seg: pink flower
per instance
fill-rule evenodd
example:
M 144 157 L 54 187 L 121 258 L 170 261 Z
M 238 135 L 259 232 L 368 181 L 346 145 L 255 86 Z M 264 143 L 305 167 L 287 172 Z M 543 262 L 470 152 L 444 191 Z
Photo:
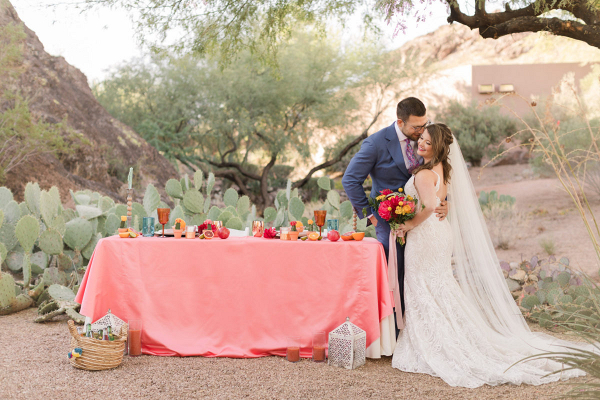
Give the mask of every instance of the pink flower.
M 385 189 L 379 192 L 383 195 L 388 195 L 393 193 L 393 191 L 389 189 Z
M 388 202 L 382 202 L 379 207 L 378 209 L 378 213 L 383 219 L 387 221 L 391 218 L 391 209 L 392 209 Z

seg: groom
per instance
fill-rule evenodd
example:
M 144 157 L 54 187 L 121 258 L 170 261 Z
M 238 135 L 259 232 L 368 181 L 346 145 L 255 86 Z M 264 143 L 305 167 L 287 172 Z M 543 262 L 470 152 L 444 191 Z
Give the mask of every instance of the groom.
M 389 257 L 389 238 L 390 228 L 389 224 L 370 208 L 362 184 L 370 174 L 372 181 L 371 197 L 376 197 L 379 191 L 386 189 L 397 190 L 404 187 L 411 176 L 414 169 L 422 164 L 423 160 L 417 153 L 417 141 L 429 122 L 425 106 L 418 98 L 410 97 L 399 102 L 397 106 L 397 120 L 391 125 L 375 133 L 364 140 L 359 151 L 352 159 L 346 170 L 342 180 L 343 186 L 349 198 L 359 217 L 363 218 L 363 208 L 367 209 L 367 218 L 376 228 L 377 240 L 381 242 L 385 250 L 386 257 Z M 403 293 L 404 279 L 404 248 L 396 243 L 396 249 L 402 314 L 405 309 Z M 447 213 L 447 206 L 444 200 L 441 206 L 435 210 L 439 219 L 444 219 Z

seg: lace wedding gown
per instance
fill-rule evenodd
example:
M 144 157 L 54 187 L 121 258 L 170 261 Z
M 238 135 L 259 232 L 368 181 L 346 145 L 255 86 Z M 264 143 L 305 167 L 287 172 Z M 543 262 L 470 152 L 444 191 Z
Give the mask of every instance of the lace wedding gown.
M 451 224 L 448 220 L 440 221 L 434 214 L 408 233 L 405 251 L 405 272 L 404 295 L 406 308 L 405 313 L 405 328 L 400 332 L 392 361 L 392 366 L 406 372 L 423 373 L 442 378 L 448 385 L 474 388 L 485 384 L 496 385 L 505 383 L 537 385 L 584 374 L 580 371 L 570 371 L 545 377 L 548 373 L 561 369 L 561 364 L 547 360 L 537 360 L 518 364 L 508 369 L 516 362 L 528 356 L 543 352 L 530 345 L 525 345 L 521 338 L 500 333 L 492 328 L 464 293 L 454 277 L 451 262 L 453 248 Z M 405 194 L 418 198 L 413 176 L 405 186 Z M 441 179 L 437 173 L 436 193 L 439 191 Z M 438 206 L 441 199 L 437 198 Z

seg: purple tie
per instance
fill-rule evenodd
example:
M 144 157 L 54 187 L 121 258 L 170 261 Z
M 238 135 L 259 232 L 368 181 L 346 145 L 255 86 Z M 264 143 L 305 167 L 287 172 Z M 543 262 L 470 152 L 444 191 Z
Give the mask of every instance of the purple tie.
M 414 152 L 413 146 L 411 145 L 410 141 L 407 137 L 406 142 L 406 154 L 408 159 L 409 165 L 408 171 L 410 173 L 420 165 Z

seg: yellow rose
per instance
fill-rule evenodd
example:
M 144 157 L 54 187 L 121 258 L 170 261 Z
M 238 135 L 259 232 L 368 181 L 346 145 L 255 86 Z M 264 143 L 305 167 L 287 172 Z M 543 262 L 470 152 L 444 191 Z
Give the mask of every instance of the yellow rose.
M 403 211 L 406 213 L 410 212 L 410 208 L 411 209 L 409 205 L 404 205 L 403 207 Z

